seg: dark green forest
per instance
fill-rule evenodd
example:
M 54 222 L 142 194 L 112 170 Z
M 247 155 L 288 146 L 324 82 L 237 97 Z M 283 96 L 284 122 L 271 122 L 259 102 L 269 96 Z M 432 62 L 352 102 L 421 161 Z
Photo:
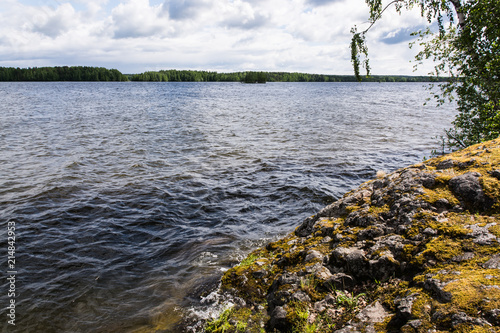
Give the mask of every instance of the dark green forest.
M 60 67 L 42 67 L 24 68 L 0 67 L 0 81 L 128 81 L 128 77 L 124 75 L 119 71 L 115 69 L 109 69 L 98 67 L 75 66 L 73 67 L 64 66 Z
M 299 73 L 277 72 L 243 72 L 221 73 L 206 71 L 176 70 L 161 70 L 159 71 L 152 71 L 139 74 L 129 75 L 129 80 L 134 81 L 175 82 L 242 82 L 249 83 L 280 82 L 357 82 L 355 75 L 333 75 L 313 74 Z M 436 81 L 436 78 L 425 76 L 380 76 L 374 75 L 369 77 L 364 77 L 362 81 L 369 82 L 427 82 Z M 438 79 L 442 82 L 446 79 Z
M 77 66 L 64 66 L 60 67 L 42 67 L 24 68 L 0 67 L 0 81 L 118 81 L 168 82 L 234 82 L 255 83 L 278 82 L 358 82 L 354 75 L 328 75 L 299 73 L 251 71 L 227 73 L 218 73 L 214 71 L 172 70 L 149 71 L 139 74 L 122 74 L 119 70 L 99 67 Z M 373 75 L 362 79 L 366 82 L 427 82 L 436 81 L 436 77 L 420 76 L 381 76 Z M 444 78 L 437 81 L 446 81 Z

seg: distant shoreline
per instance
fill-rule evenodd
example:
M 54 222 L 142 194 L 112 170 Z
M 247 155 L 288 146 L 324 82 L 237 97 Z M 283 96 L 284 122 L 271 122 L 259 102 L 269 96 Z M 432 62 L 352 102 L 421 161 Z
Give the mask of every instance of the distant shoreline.
M 278 72 L 250 71 L 226 73 L 220 73 L 213 71 L 179 70 L 171 70 L 149 71 L 138 74 L 122 74 L 119 70 L 99 67 L 77 66 L 58 66 L 54 67 L 34 67 L 26 68 L 0 67 L 0 82 L 125 82 L 129 81 L 150 82 L 244 82 L 249 72 L 265 76 L 267 82 L 357 82 L 355 75 L 338 75 L 312 74 L 293 72 Z M 373 75 L 369 77 L 363 77 L 361 82 L 446 82 L 447 78 L 427 76 L 392 75 Z

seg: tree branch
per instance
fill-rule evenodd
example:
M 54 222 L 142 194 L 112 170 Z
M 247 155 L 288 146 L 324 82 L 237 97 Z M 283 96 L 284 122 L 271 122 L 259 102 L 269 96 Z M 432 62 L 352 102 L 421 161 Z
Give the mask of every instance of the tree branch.
M 376 22 L 377 21 L 381 18 L 382 14 L 393 4 L 395 3 L 405 1 L 403 0 L 394 0 L 389 3 L 389 4 L 385 6 L 373 21 L 372 21 L 370 26 L 365 30 L 361 33 L 363 34 L 369 31 L 373 26 Z
M 460 28 L 464 28 L 464 27 L 466 23 L 466 19 L 465 15 L 462 10 L 462 6 L 460 0 L 449 0 L 453 5 L 455 9 L 457 16 Z

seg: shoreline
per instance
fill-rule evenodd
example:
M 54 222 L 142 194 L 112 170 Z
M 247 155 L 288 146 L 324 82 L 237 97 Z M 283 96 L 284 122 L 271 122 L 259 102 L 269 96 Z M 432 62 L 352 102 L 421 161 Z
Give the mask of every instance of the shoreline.
M 397 331 L 418 332 L 433 330 L 458 332 L 477 330 L 487 332 L 500 329 L 500 138 L 395 171 L 377 179 L 366 182 L 340 199 L 304 221 L 294 232 L 251 253 L 238 265 L 227 271 L 222 278 L 219 292 L 232 304 L 216 318 L 205 323 L 205 332 L 362 332 L 366 331 L 389 332 Z

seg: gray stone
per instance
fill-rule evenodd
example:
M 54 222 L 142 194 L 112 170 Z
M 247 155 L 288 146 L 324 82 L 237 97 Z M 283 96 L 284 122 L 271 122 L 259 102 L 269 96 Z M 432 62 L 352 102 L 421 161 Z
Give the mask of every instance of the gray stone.
M 448 160 L 441 161 L 436 167 L 436 169 L 440 170 L 452 168 L 455 164 L 455 161 L 450 159 L 446 159 Z
M 355 247 L 346 248 L 344 247 L 340 247 L 335 249 L 332 253 L 330 260 L 330 265 L 336 267 L 340 267 L 347 273 L 351 273 L 356 276 L 359 275 L 365 275 L 367 272 L 367 267 L 368 261 L 363 250 Z
M 481 208 L 485 208 L 489 203 L 484 193 L 481 185 L 479 179 L 481 176 L 481 174 L 476 172 L 469 172 L 462 175 L 457 176 L 453 178 L 449 181 L 449 185 L 454 194 L 460 197 L 465 203 L 468 206 L 475 209 Z
M 427 188 L 431 188 L 430 189 L 435 187 L 435 181 L 436 175 L 431 174 L 427 173 L 422 173 L 421 178 L 422 185 Z
M 475 256 L 473 252 L 465 252 L 465 253 L 453 257 L 452 260 L 453 261 L 457 262 L 461 262 L 469 260 L 474 258 L 474 256 Z
M 451 302 L 452 296 L 451 292 L 447 292 L 443 289 L 446 285 L 446 283 L 444 283 L 436 279 L 432 278 L 425 280 L 424 286 L 424 290 L 425 289 L 434 293 L 435 297 L 438 301 L 443 303 L 447 303 Z
M 292 295 L 292 298 L 298 301 L 303 302 L 310 302 L 311 300 L 309 296 L 306 293 L 302 291 L 298 291 Z
M 397 297 L 394 301 L 395 307 L 396 305 L 397 313 L 398 317 L 404 321 L 405 323 L 411 317 L 412 313 L 412 309 L 413 303 L 418 296 L 418 294 L 414 294 L 404 297 Z
M 304 260 L 305 262 L 309 262 L 315 260 L 324 258 L 323 257 L 323 256 L 319 251 L 313 250 L 309 250 Z
M 491 175 L 491 176 L 496 178 L 500 180 L 500 170 L 496 169 L 498 170 L 494 170 L 488 173 Z
M 287 312 L 286 311 L 283 307 L 279 306 L 275 307 L 271 314 L 269 323 L 271 327 L 272 328 L 281 329 L 287 327 L 288 323 L 286 319 Z
M 486 269 L 500 269 L 500 255 L 493 255 L 493 256 L 481 266 Z
M 356 314 L 356 319 L 364 323 L 379 323 L 384 321 L 385 319 L 389 314 L 385 309 L 380 302 L 376 302 L 368 306 L 364 309 L 357 315 Z

